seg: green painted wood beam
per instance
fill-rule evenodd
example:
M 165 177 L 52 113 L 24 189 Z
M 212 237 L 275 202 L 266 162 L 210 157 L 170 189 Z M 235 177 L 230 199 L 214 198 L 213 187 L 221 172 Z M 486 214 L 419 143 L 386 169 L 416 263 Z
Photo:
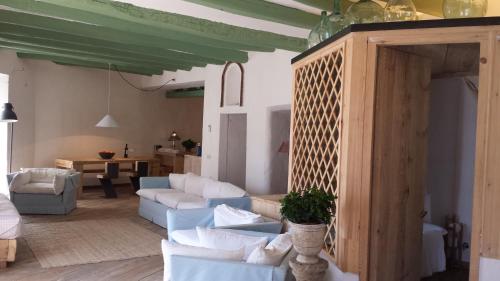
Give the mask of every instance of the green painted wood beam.
M 193 65 L 200 64 L 215 64 L 220 65 L 225 63 L 224 60 L 205 57 L 186 53 L 151 47 L 133 45 L 103 40 L 94 39 L 77 35 L 70 34 L 35 28 L 4 23 L 0 23 L 0 34 L 7 34 L 24 38 L 29 41 L 32 40 L 42 40 L 48 42 L 52 45 L 57 46 L 57 44 L 72 44 L 81 48 L 86 48 L 90 47 L 95 48 L 101 48 L 110 51 L 124 53 L 124 52 L 132 54 L 134 56 L 140 55 L 158 59 L 163 59 L 167 58 L 170 60 L 188 63 Z
M 39 54 L 33 53 L 17 52 L 17 56 L 22 59 L 44 60 L 56 62 L 56 63 L 69 65 L 103 69 L 108 69 L 108 63 L 104 62 L 94 61 L 88 61 L 83 59 L 69 58 L 62 56 L 55 55 L 49 54 Z M 118 62 L 112 64 L 112 70 L 116 65 L 120 71 L 129 73 L 151 75 L 155 74 L 159 75 L 163 74 L 163 70 L 159 69 L 144 67 L 129 65 Z
M 57 61 L 53 61 L 54 63 L 65 66 L 78 67 L 88 68 L 93 69 L 97 69 L 108 70 L 108 66 L 103 64 L 92 63 L 80 62 L 72 63 L 68 63 Z M 145 76 L 160 75 L 161 75 L 161 71 L 147 72 L 150 70 L 138 68 L 124 67 L 120 67 L 119 70 L 120 72 L 125 73 L 136 74 Z M 111 71 L 117 71 L 112 68 Z
M 140 34 L 132 34 L 128 32 L 97 26 L 36 15 L 13 11 L 4 10 L 0 10 L 0 22 L 27 28 L 35 29 L 44 31 L 43 36 L 47 33 L 55 33 L 59 36 L 61 40 L 68 40 L 76 36 L 80 38 L 87 38 L 90 40 L 104 41 L 125 46 L 132 46 L 172 50 L 177 52 L 183 52 L 187 55 L 201 56 L 218 60 L 229 61 L 248 62 L 248 54 L 242 51 L 219 48 L 187 43 L 156 36 L 151 36 Z
M 190 70 L 192 66 L 184 65 L 166 64 L 152 63 L 146 62 L 131 58 L 100 55 L 91 54 L 74 51 L 69 51 L 53 48 L 49 48 L 37 46 L 31 46 L 30 44 L 14 43 L 3 40 L 0 37 L 0 46 L 6 48 L 12 49 L 16 51 L 29 53 L 57 55 L 77 59 L 81 58 L 81 59 L 114 64 L 122 63 L 126 64 L 130 66 L 149 66 L 166 70 L 170 71 L 183 70 Z
M 51 40 L 8 34 L 3 33 L 1 23 L 0 26 L 0 40 L 8 43 L 17 44 L 34 47 L 35 48 L 40 47 L 40 50 L 45 50 L 50 49 L 56 52 L 58 51 L 67 52 L 76 52 L 82 54 L 96 56 L 103 56 L 118 59 L 123 59 L 127 60 L 131 59 L 137 62 L 145 65 L 149 64 L 160 65 L 190 67 L 195 66 L 202 67 L 207 65 L 205 63 L 180 61 L 175 59 L 148 56 L 147 54 L 138 54 L 127 52 L 106 49 L 101 47 L 89 46 L 82 46 L 78 44 L 64 42 L 60 42 Z
M 316 25 L 320 20 L 320 16 L 308 13 L 301 10 L 261 0 L 184 0 L 186 1 L 221 10 L 236 14 L 259 19 L 276 22 L 288 25 L 310 29 Z
M 187 98 L 200 97 L 204 97 L 204 89 L 187 89 L 185 90 L 178 90 L 167 92 L 166 95 L 167 98 Z
M 260 46 L 296 51 L 305 51 L 307 43 L 305 39 L 292 37 L 263 31 L 254 30 L 187 16 L 144 8 L 125 3 L 107 0 L 0 0 L 0 4 L 13 8 L 54 17 L 57 17 L 79 21 L 100 26 L 104 26 L 119 30 L 141 34 L 147 34 L 157 36 L 161 35 L 185 42 L 202 44 L 215 47 L 225 47 L 229 49 L 252 50 L 257 51 Z

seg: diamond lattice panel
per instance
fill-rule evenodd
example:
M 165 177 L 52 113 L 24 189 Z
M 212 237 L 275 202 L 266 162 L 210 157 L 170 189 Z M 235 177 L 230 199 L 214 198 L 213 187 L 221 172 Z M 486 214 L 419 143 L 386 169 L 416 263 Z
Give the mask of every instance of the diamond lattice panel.
M 344 48 L 342 44 L 329 53 L 295 69 L 295 86 L 292 131 L 292 163 L 290 188 L 294 191 L 301 191 L 306 188 L 317 187 L 337 196 L 339 188 L 339 166 L 341 131 L 341 122 L 344 66 Z M 336 256 L 336 241 L 335 236 L 337 224 L 337 215 L 333 219 L 328 227 L 328 231 L 325 237 L 325 249 L 335 260 Z

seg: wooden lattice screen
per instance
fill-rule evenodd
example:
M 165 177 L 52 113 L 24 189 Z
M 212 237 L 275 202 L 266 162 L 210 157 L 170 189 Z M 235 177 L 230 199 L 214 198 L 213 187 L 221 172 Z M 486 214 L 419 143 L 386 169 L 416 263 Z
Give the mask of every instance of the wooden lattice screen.
M 340 45 L 328 52 L 295 69 L 295 84 L 293 101 L 292 124 L 291 161 L 290 190 L 295 191 L 300 191 L 306 188 L 317 187 L 337 196 L 339 188 L 339 175 L 342 103 L 344 67 L 344 45 Z M 325 249 L 335 260 L 336 256 L 336 241 L 337 213 L 328 227 L 327 235 L 325 237 Z

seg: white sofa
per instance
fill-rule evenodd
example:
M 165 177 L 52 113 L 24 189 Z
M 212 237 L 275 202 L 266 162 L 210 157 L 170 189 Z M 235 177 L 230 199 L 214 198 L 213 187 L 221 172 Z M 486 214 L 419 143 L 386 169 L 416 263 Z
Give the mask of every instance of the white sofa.
M 144 177 L 140 179 L 140 190 L 136 192 L 140 197 L 139 215 L 161 226 L 166 228 L 167 224 L 167 216 L 166 214 L 168 209 L 185 209 L 208 208 L 223 204 L 246 210 L 250 210 L 250 199 L 247 195 L 246 191 L 232 184 L 218 181 L 188 173 L 189 174 L 170 174 L 169 177 Z

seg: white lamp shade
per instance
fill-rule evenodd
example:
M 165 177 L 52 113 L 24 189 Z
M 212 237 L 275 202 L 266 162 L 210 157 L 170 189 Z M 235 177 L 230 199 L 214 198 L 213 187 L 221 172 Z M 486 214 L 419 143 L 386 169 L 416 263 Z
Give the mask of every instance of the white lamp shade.
M 120 126 L 118 124 L 111 115 L 107 114 L 96 124 L 96 127 L 102 127 L 115 128 Z

